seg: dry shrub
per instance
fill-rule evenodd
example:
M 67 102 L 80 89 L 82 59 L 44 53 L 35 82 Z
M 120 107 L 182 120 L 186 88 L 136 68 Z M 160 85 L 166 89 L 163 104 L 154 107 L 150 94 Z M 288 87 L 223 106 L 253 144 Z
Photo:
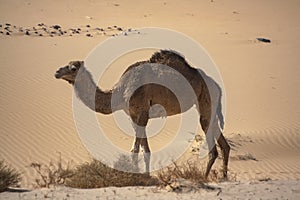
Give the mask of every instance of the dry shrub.
M 174 191 L 178 189 L 179 188 L 174 188 L 174 186 L 178 187 L 178 182 L 179 184 L 183 183 L 185 184 L 189 181 L 190 185 L 196 188 L 196 186 L 202 188 L 207 188 L 210 186 L 206 185 L 209 182 L 219 182 L 224 181 L 223 175 L 222 174 L 224 173 L 218 172 L 219 171 L 213 169 L 211 170 L 208 178 L 205 177 L 205 168 L 195 161 L 187 161 L 187 162 L 180 165 L 178 165 L 174 161 L 172 165 L 158 171 L 157 176 L 160 182 L 160 186 L 166 186 L 170 187 L 175 190 Z M 236 174 L 232 173 L 229 173 L 226 181 L 235 181 L 236 179 Z M 181 181 L 186 179 L 186 182 Z
M 175 181 L 179 179 L 183 179 L 188 180 L 194 183 L 207 182 L 206 178 L 205 177 L 204 170 L 198 167 L 195 162 L 189 161 L 186 163 L 181 165 L 177 165 L 174 161 L 172 165 L 158 171 L 157 176 L 162 186 L 165 186 L 170 185 Z
M 13 168 L 7 165 L 4 160 L 0 160 L 0 192 L 1 192 L 5 191 L 9 189 L 9 187 L 18 187 L 21 180 L 21 174 L 16 170 Z
M 133 164 L 131 157 L 123 154 L 121 154 L 116 162 L 114 162 L 113 167 L 115 169 L 120 170 L 118 171 L 135 172 L 140 172 L 140 170 L 138 166 L 136 168 Z
M 120 171 L 110 167 L 97 160 L 93 160 L 89 163 L 85 163 L 78 166 L 76 168 L 74 171 L 74 176 L 70 177 L 67 181 L 65 185 L 70 187 L 81 188 L 97 188 L 113 186 L 119 187 L 130 186 L 148 186 L 157 185 L 158 182 L 157 179 L 146 174 L 133 173 L 129 172 Z M 120 158 L 124 159 L 125 161 L 129 161 L 129 158 L 122 156 Z M 117 165 L 119 165 L 121 161 L 119 159 Z
M 63 185 L 64 185 L 66 180 L 74 175 L 72 168 L 71 170 L 68 163 L 66 167 L 63 167 L 61 158 L 60 154 L 57 164 L 52 163 L 54 162 L 49 162 L 49 165 L 42 164 L 35 162 L 31 163 L 30 167 L 31 167 L 36 171 L 39 176 L 39 178 L 35 179 L 37 187 L 45 187 L 49 188 L 50 186 Z

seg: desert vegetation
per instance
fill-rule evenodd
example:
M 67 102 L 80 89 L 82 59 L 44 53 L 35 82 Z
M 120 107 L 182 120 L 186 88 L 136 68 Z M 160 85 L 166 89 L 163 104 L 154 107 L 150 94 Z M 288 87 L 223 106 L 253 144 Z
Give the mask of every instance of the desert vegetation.
M 11 187 L 18 187 L 21 180 L 21 173 L 20 173 L 15 169 L 8 165 L 4 160 L 0 160 L 0 192 L 2 192 L 7 190 Z
M 212 170 L 212 172 L 208 178 L 205 177 L 205 168 L 195 161 L 191 161 L 181 164 L 174 163 L 171 165 L 155 172 L 151 173 L 151 175 L 138 173 L 127 172 L 133 167 L 130 156 L 120 155 L 119 159 L 114 164 L 114 168 L 112 168 L 99 161 L 94 159 L 90 161 L 71 167 L 69 163 L 64 166 L 60 156 L 57 163 L 51 162 L 47 164 L 32 163 L 31 166 L 37 173 L 38 177 L 35 182 L 37 187 L 51 187 L 61 185 L 74 188 L 98 188 L 114 186 L 114 187 L 137 186 L 150 186 L 167 187 L 173 191 L 177 191 L 183 181 L 190 186 L 197 188 L 203 187 L 207 183 L 212 181 L 215 182 L 220 182 L 224 177 L 216 170 Z

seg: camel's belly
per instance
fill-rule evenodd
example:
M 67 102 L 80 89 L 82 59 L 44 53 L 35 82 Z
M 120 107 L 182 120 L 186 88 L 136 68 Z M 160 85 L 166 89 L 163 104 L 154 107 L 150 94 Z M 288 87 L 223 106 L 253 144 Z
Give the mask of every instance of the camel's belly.
M 167 88 L 163 86 L 154 84 L 149 84 L 141 87 L 136 90 L 130 98 L 126 104 L 129 105 L 127 113 L 130 113 L 134 115 L 137 115 L 142 112 L 149 112 L 149 118 L 157 118 L 169 116 L 179 114 L 185 112 L 195 105 L 195 103 L 198 101 L 190 95 L 184 95 L 182 94 L 177 96 L 171 91 Z

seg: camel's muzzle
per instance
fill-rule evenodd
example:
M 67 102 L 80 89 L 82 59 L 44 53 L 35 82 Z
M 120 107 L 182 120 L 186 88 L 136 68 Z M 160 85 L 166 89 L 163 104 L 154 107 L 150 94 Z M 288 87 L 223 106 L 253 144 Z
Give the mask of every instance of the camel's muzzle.
M 66 72 L 65 68 L 60 68 L 55 72 L 55 76 L 54 74 L 55 78 L 59 79 L 63 77 L 61 76 L 63 76 L 67 73 Z
M 62 77 L 61 73 L 58 71 L 60 70 L 56 71 L 55 76 L 54 74 L 55 78 L 57 78 L 58 79 Z

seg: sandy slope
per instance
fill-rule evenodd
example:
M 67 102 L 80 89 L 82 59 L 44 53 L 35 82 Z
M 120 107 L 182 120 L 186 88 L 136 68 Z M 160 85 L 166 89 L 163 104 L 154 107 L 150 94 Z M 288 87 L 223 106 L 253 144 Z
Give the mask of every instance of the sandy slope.
M 226 88 L 227 106 L 225 136 L 230 139 L 233 149 L 230 164 L 230 173 L 236 174 L 238 180 L 244 181 L 262 178 L 281 179 L 300 179 L 300 135 L 300 113 L 298 104 L 300 100 L 299 57 L 300 44 L 299 9 L 300 3 L 296 1 L 281 1 L 277 0 L 263 1 L 238 1 L 230 0 L 200 1 L 159 1 L 140 3 L 136 1 L 86 1 L 74 2 L 64 1 L 60 2 L 26 1 L 0 1 L 0 22 L 31 28 L 39 23 L 51 25 L 58 24 L 66 28 L 92 26 L 106 27 L 115 25 L 123 28 L 158 27 L 170 28 L 188 35 L 204 46 L 218 66 Z M 60 151 L 64 160 L 79 163 L 87 160 L 91 157 L 81 143 L 75 129 L 72 112 L 72 87 L 66 83 L 54 79 L 53 74 L 57 68 L 74 59 L 84 59 L 93 48 L 108 37 L 103 35 L 88 37 L 84 34 L 75 36 L 39 37 L 0 34 L 0 58 L 1 62 L 0 85 L 0 156 L 24 173 L 24 179 L 22 183 L 23 187 L 31 187 L 35 173 L 27 166 L 34 161 L 45 163 L 56 160 Z M 117 61 L 99 84 L 108 89 L 116 82 L 123 71 L 130 63 L 150 57 L 151 53 L 147 50 Z M 112 133 L 112 138 L 118 140 L 120 132 L 110 117 L 97 115 Z M 161 139 L 152 139 L 149 145 L 159 149 L 164 146 Z M 118 144 L 125 149 L 130 148 L 132 138 L 128 137 Z M 160 134 L 162 138 L 169 139 L 162 135 L 177 131 L 167 123 L 165 130 Z M 238 160 L 237 156 L 251 154 L 256 160 Z M 269 44 L 256 41 L 257 37 L 267 37 L 273 41 Z M 214 167 L 220 167 L 220 161 Z

